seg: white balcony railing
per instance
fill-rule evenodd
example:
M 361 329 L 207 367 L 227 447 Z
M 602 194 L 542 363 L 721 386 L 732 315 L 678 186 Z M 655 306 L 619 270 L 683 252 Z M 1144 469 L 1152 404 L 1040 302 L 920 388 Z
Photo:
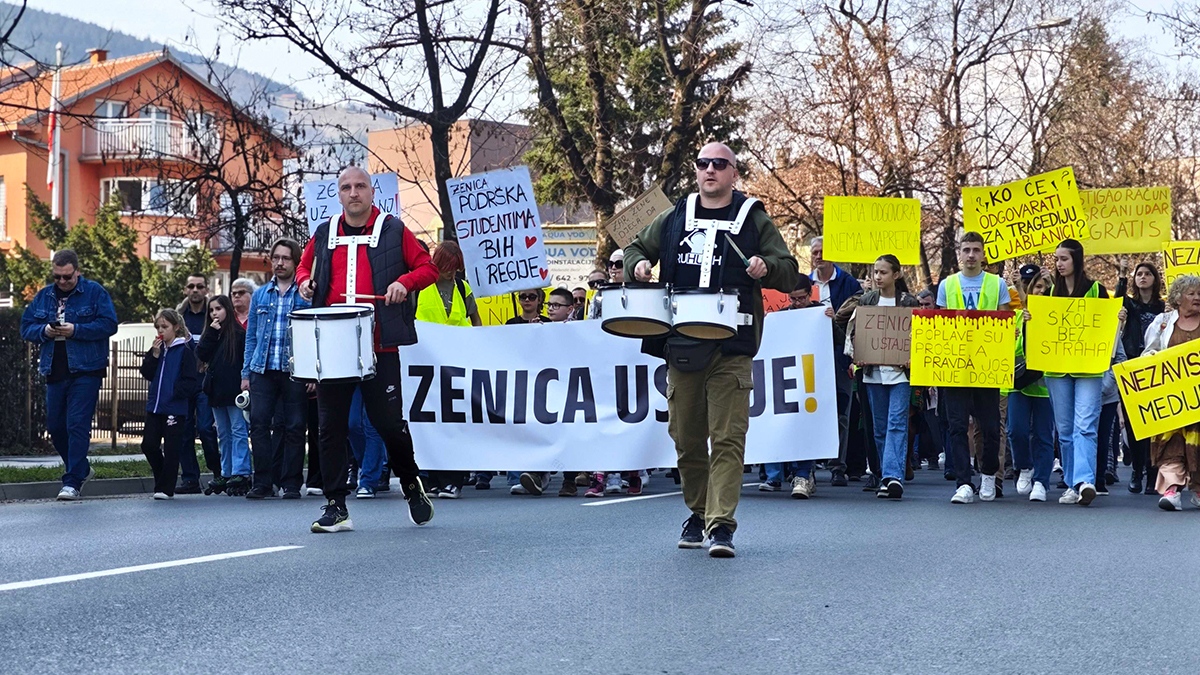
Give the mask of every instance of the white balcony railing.
M 197 160 L 217 149 L 216 132 L 198 133 L 179 121 L 143 119 L 102 119 L 95 122 L 95 126 L 84 128 L 83 159 L 168 159 Z

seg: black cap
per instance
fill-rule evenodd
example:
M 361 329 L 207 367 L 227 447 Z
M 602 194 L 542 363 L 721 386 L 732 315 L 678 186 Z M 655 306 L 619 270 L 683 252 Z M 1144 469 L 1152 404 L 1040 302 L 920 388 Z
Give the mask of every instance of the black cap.
M 1029 263 L 1020 268 L 1019 273 L 1020 277 L 1023 281 L 1027 282 L 1035 278 L 1041 274 L 1041 268 L 1036 264 Z

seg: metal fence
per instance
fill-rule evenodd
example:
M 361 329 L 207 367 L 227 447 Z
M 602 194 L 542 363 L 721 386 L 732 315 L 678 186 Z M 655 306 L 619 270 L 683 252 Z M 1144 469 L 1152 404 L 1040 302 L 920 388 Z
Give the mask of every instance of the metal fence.
M 45 396 L 44 381 L 37 371 L 38 349 L 23 341 L 0 339 L 0 448 L 28 449 L 33 448 L 45 449 L 49 446 L 45 439 Z
M 122 440 L 140 439 L 144 431 L 147 394 L 147 383 L 140 373 L 140 366 L 147 348 L 145 338 L 135 337 L 111 343 L 109 371 L 102 385 L 92 427 L 94 441 L 103 438 L 110 441 L 114 447 Z

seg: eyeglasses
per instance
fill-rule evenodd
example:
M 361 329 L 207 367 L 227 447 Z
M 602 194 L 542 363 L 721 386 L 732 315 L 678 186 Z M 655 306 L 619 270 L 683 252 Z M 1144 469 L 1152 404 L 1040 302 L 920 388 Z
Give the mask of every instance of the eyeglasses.
M 245 290 L 236 290 L 231 292 L 232 297 L 233 296 L 238 296 L 247 295 L 249 292 Z
M 186 287 L 187 289 L 192 290 L 202 289 L 206 288 L 206 284 L 187 284 Z
M 571 306 L 571 305 L 564 303 L 552 302 L 545 303 L 548 308 L 555 309 L 567 308 Z
M 611 261 L 608 263 L 608 267 L 616 269 L 623 269 L 623 261 L 619 260 L 617 261 Z
M 521 301 L 533 301 L 539 299 L 538 295 L 534 294 L 527 293 L 523 294 L 519 294 L 517 298 Z
M 730 166 L 730 161 L 723 158 L 704 158 L 703 157 L 695 159 L 695 167 L 699 170 L 703 171 L 708 169 L 710 165 L 717 171 L 721 171 Z
M 294 259 L 290 256 L 272 256 L 268 259 L 272 262 L 290 262 Z
M 54 274 L 53 277 L 56 281 L 69 281 L 75 278 L 75 273 L 70 273 L 72 274 L 62 275 Z

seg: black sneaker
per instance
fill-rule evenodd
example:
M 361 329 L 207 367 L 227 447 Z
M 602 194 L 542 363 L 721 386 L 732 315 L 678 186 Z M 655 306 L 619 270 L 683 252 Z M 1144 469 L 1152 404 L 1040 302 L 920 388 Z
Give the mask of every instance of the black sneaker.
M 831 486 L 837 486 L 842 487 L 847 486 L 847 478 L 844 470 L 840 469 L 833 469 L 832 472 L 831 483 L 830 481 Z
M 539 472 L 528 472 L 520 474 L 520 484 L 527 490 L 529 494 L 537 496 L 543 494 L 546 480 L 546 474 Z
M 704 519 L 693 513 L 683 524 L 683 529 L 678 544 L 678 548 L 685 549 L 697 549 L 703 547 L 704 539 Z
M 323 515 L 311 524 L 311 533 L 333 533 L 353 530 L 353 524 L 349 517 L 347 507 L 343 504 L 339 504 L 330 499 L 322 509 Z
M 256 500 L 262 500 L 273 495 L 271 488 L 264 486 L 255 486 L 250 489 L 250 491 L 245 495 L 247 499 Z
M 903 485 L 900 481 L 893 478 L 888 478 L 883 480 L 876 493 L 877 497 L 883 499 L 901 499 L 903 492 Z
M 390 481 L 385 480 L 381 480 L 374 486 L 374 491 L 377 493 L 386 492 L 390 492 Z
M 461 495 L 461 488 L 453 485 L 449 485 L 441 489 L 438 495 L 439 498 L 446 499 L 458 499 Z
M 201 494 L 202 492 L 201 486 L 197 483 L 182 483 L 175 489 L 175 494 Z
M 1098 496 L 1108 496 L 1109 492 L 1108 487 L 1105 480 L 1101 480 L 1095 485 L 1096 492 Z
M 420 478 L 416 477 L 412 482 L 403 485 L 405 498 L 408 503 L 410 520 L 416 525 L 421 526 L 427 523 L 433 518 L 434 512 L 432 501 L 425 491 Z
M 733 534 L 729 527 L 725 525 L 717 525 L 710 534 L 709 556 L 716 558 L 731 558 L 735 557 L 735 550 L 732 540 Z
M 862 490 L 865 492 L 870 492 L 878 490 L 881 486 L 879 478 L 874 475 L 870 475 L 866 481 Z
M 289 500 L 296 500 L 301 499 L 301 494 L 299 488 L 293 487 L 288 487 L 283 489 L 282 499 Z

